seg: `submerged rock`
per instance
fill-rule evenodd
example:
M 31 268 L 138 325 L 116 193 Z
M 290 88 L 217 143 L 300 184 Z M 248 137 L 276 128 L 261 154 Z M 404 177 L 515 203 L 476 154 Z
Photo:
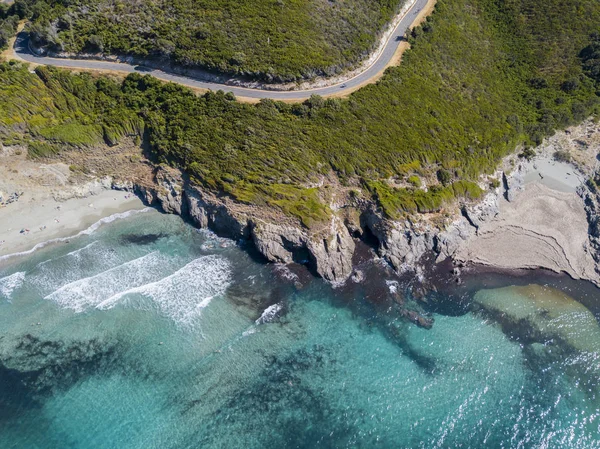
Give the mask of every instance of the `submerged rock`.
M 503 327 L 506 333 L 525 343 L 555 343 L 578 351 L 591 352 L 600 352 L 600 327 L 594 315 L 583 305 L 561 291 L 548 287 L 533 284 L 526 286 L 501 288 L 479 291 L 474 298 L 475 304 L 499 322 Z

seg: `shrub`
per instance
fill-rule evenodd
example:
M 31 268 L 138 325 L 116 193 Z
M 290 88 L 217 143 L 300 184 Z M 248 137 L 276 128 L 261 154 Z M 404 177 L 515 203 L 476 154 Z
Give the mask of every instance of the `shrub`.
M 565 150 L 558 150 L 553 153 L 553 157 L 556 161 L 563 162 L 570 162 L 571 160 L 571 155 L 569 151 Z
M 408 181 L 412 186 L 416 188 L 420 188 L 422 184 L 421 180 L 418 176 L 414 175 L 408 178 Z
M 50 157 L 55 155 L 60 152 L 60 148 L 53 144 L 44 142 L 37 141 L 33 141 L 28 143 L 28 156 L 33 159 L 39 158 Z
M 525 148 L 522 152 L 521 151 L 518 155 L 519 158 L 530 160 L 534 158 L 536 155 L 536 151 L 531 148 L 527 147 L 529 148 Z
M 443 169 L 439 169 L 437 172 L 437 178 L 440 183 L 445 186 L 446 186 L 451 182 L 452 178 L 452 177 L 451 173 L 447 170 Z

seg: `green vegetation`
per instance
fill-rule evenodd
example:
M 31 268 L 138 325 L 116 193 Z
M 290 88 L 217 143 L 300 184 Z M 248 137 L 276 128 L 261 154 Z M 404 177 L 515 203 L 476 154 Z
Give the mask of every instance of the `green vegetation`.
M 216 71 L 262 79 L 268 81 L 291 81 L 323 74 L 335 74 L 357 63 L 373 50 L 378 36 L 386 24 L 401 7 L 401 0 L 348 0 L 338 1 L 316 0 L 142 0 L 135 1 L 90 0 L 19 0 L 33 16 L 33 23 L 29 28 L 36 43 L 56 51 L 124 54 L 142 57 L 166 57 L 180 65 L 201 67 Z
M 87 145 L 93 140 L 115 143 L 122 135 L 144 136 L 155 160 L 185 169 L 194 181 L 208 188 L 225 192 L 242 202 L 270 204 L 298 217 L 309 227 L 331 213 L 324 203 L 328 193 L 312 188 L 325 176 L 336 175 L 343 184 L 371 192 L 389 217 L 398 218 L 404 213 L 438 211 L 453 198 L 475 198 L 482 193 L 473 182 L 482 173 L 493 173 L 500 159 L 519 145 L 528 149 L 558 128 L 567 126 L 598 112 L 600 82 L 594 74 L 595 47 L 600 19 L 600 4 L 595 0 L 439 0 L 436 12 L 409 37 L 413 48 L 406 53 L 401 66 L 390 69 L 379 83 L 365 87 L 346 100 L 313 97 L 304 103 L 292 105 L 265 100 L 256 105 L 240 104 L 231 95 L 220 92 L 199 96 L 180 86 L 162 83 L 151 77 L 132 74 L 122 83 L 86 75 L 71 75 L 53 68 L 36 69 L 37 76 L 16 65 L 0 65 L 0 137 L 64 147 Z M 417 188 L 395 189 L 388 180 L 411 182 L 417 176 L 440 181 L 425 191 Z M 79 141 L 72 134 L 84 130 Z
M 583 65 L 584 71 L 587 75 L 598 83 L 600 82 L 600 32 L 592 33 L 592 41 L 590 45 L 583 49 L 580 55 Z
M 421 180 L 417 175 L 413 175 L 408 178 L 408 181 L 413 187 L 418 188 L 422 186 Z
M 492 190 L 494 190 L 500 187 L 501 184 L 500 180 L 496 179 L 492 179 L 489 184 L 489 188 Z
M 108 132 L 116 139 L 129 135 L 142 135 L 144 127 L 143 121 L 138 112 L 127 108 L 122 101 L 122 93 L 119 85 L 113 81 L 105 78 L 95 79 L 86 74 L 74 76 L 67 72 L 51 68 L 41 67 L 37 68 L 35 74 L 30 73 L 26 66 L 11 61 L 0 65 L 0 135 L 4 144 L 28 144 L 30 157 L 47 157 L 58 153 L 62 149 L 72 147 L 83 147 L 102 142 Z
M 13 8 L 8 6 L 4 3 L 0 3 L 0 48 L 5 49 L 10 39 L 15 35 L 19 19 L 19 16 L 14 13 Z
M 330 209 L 320 201 L 317 188 L 304 188 L 286 184 L 257 185 L 244 182 L 240 182 L 235 185 L 229 184 L 228 181 L 234 182 L 233 178 L 228 179 L 224 176 L 223 190 L 228 193 L 232 194 L 238 201 L 250 204 L 276 206 L 288 214 L 298 217 L 306 227 L 310 227 L 314 224 L 326 220 L 331 214 Z
M 57 125 L 43 128 L 39 130 L 39 134 L 47 140 L 60 142 L 73 145 L 89 145 L 98 141 L 101 135 L 101 128 L 96 125 L 83 125 L 76 123 L 69 123 L 67 124 Z
M 446 187 L 440 186 L 434 186 L 426 192 L 422 190 L 408 189 L 401 189 L 390 187 L 387 183 L 379 181 L 375 181 L 367 183 L 369 189 L 375 196 L 387 216 L 392 219 L 400 219 L 402 213 L 427 213 L 438 212 L 448 203 L 457 198 L 470 199 L 477 199 L 484 193 L 477 185 L 472 182 L 466 181 L 458 181 Z

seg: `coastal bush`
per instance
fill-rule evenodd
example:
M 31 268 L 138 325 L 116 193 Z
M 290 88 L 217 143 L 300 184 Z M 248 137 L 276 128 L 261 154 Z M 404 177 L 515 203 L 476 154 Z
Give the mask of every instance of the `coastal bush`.
M 92 0 L 17 0 L 16 4 L 32 22 L 28 28 L 35 43 L 55 51 L 124 54 L 145 58 L 161 57 L 183 66 L 197 66 L 214 71 L 257 78 L 266 81 L 290 81 L 322 75 L 335 74 L 357 63 L 373 50 L 384 27 L 402 6 L 402 0 L 347 0 L 334 2 L 319 0 L 147 0 L 134 1 Z
M 70 123 L 68 124 L 58 125 L 39 129 L 39 134 L 46 139 L 51 141 L 64 143 L 77 146 L 94 144 L 99 141 L 101 135 L 101 128 L 96 125 L 84 125 L 76 123 Z
M 553 157 L 555 161 L 562 162 L 570 162 L 571 160 L 571 155 L 569 151 L 567 150 L 558 150 L 553 153 Z
M 48 157 L 54 156 L 60 152 L 60 147 L 54 144 L 41 141 L 32 141 L 28 143 L 28 157 L 32 159 Z
M 416 188 L 420 188 L 422 184 L 421 181 L 421 180 L 418 176 L 414 175 L 408 178 L 408 182 L 414 187 Z
M 536 152 L 532 148 L 528 147 L 524 149 L 518 154 L 519 159 L 520 158 L 530 160 L 534 158 L 536 156 Z
M 386 216 L 392 219 L 400 219 L 404 213 L 410 214 L 415 212 L 424 213 L 438 212 L 446 205 L 457 199 L 464 199 L 471 200 L 479 198 L 483 193 L 482 189 L 472 182 L 466 181 L 461 181 L 445 186 L 434 186 L 426 191 L 415 189 L 394 188 L 384 182 L 378 181 L 367 182 L 367 188 L 373 193 Z
M 393 218 L 416 211 L 425 212 L 438 211 L 456 197 L 474 198 L 482 193 L 473 182 L 483 173 L 493 173 L 501 158 L 521 145 L 524 156 L 535 154 L 531 147 L 556 130 L 598 112 L 598 86 L 585 67 L 582 51 L 593 43 L 593 34 L 600 22 L 600 4 L 594 0 L 578 0 L 577 8 L 561 0 L 439 0 L 434 14 L 408 37 L 413 47 L 405 53 L 401 66 L 390 68 L 379 82 L 362 88 L 347 99 L 312 98 L 300 105 L 264 100 L 255 105 L 238 103 L 232 95 L 214 91 L 200 96 L 183 87 L 133 73 L 122 82 L 83 74 L 75 75 L 54 68 L 37 68 L 35 75 L 19 64 L 0 64 L 0 137 L 7 138 L 18 132 L 31 139 L 77 147 L 69 132 L 49 133 L 48 129 L 68 129 L 99 130 L 85 135 L 112 144 L 130 131 L 143 138 L 154 160 L 187 170 L 193 180 L 206 188 L 226 193 L 242 202 L 271 205 L 299 218 L 308 227 L 328 218 L 328 192 L 312 187 L 335 175 L 344 184 L 355 189 L 361 186 L 377 200 L 385 214 Z M 438 176 L 440 185 L 424 189 L 394 189 L 387 180 L 395 178 L 405 179 L 416 174 L 429 180 Z
M 594 32 L 590 37 L 591 43 L 581 51 L 580 55 L 579 55 L 582 61 L 582 66 L 585 73 L 597 83 L 600 83 L 600 29 L 598 32 Z
M 0 49 L 5 49 L 7 46 L 10 40 L 15 34 L 17 27 L 19 19 L 17 15 L 8 15 L 8 10 L 4 9 L 6 10 L 0 12 Z

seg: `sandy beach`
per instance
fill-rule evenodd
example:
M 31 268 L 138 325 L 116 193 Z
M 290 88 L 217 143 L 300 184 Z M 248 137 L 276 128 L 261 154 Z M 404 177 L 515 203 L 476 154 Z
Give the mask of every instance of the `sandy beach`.
M 8 255 L 27 251 L 47 241 L 73 236 L 88 228 L 101 219 L 128 211 L 145 209 L 142 201 L 131 193 L 112 190 L 104 190 L 84 198 L 72 198 L 65 201 L 57 201 L 51 197 L 37 199 L 32 197 L 27 192 L 16 202 L 0 208 L 0 260 Z
M 113 179 L 105 174 L 93 171 L 106 164 L 112 172 L 114 163 L 124 172 L 134 172 L 125 162 L 129 154 L 128 148 L 114 148 L 119 154 L 110 154 L 99 159 L 99 155 L 91 150 L 84 153 L 73 152 L 72 156 L 82 160 L 57 161 L 32 159 L 28 157 L 26 148 L 17 146 L 12 147 L 0 146 L 0 261 L 7 258 L 7 255 L 29 251 L 50 241 L 71 237 L 110 216 L 144 208 L 142 201 L 131 192 L 111 190 Z M 73 170 L 69 163 L 82 164 L 83 159 L 90 165 L 89 174 Z
M 499 194 L 497 201 L 499 213 L 492 219 L 481 224 L 476 235 L 466 241 L 455 255 L 456 261 L 490 266 L 505 269 L 543 268 L 557 272 L 564 272 L 576 279 L 586 279 L 599 282 L 589 240 L 589 226 L 583 200 L 577 192 L 578 187 L 582 185 L 598 163 L 595 157 L 600 147 L 600 127 L 590 122 L 558 133 L 536 149 L 536 156 L 530 160 L 513 160 L 514 169 L 506 180 L 512 188 L 511 198 Z M 556 161 L 555 151 L 565 151 L 571 156 L 571 162 Z

